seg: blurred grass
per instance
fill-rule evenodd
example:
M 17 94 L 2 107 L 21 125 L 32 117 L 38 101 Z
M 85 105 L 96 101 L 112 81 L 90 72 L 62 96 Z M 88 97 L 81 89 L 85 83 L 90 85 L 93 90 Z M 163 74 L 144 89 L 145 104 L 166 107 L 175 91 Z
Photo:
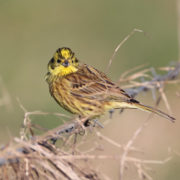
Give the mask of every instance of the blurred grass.
M 47 64 L 56 49 L 62 46 L 66 46 L 71 47 L 79 59 L 104 71 L 115 48 L 121 40 L 135 28 L 143 29 L 147 35 L 137 33 L 132 37 L 121 47 L 114 60 L 109 72 L 109 76 L 116 80 L 122 72 L 135 66 L 146 63 L 150 66 L 157 67 L 166 65 L 171 61 L 177 61 L 178 56 L 177 37 L 177 33 L 176 0 L 153 0 L 149 1 L 139 0 L 134 1 L 130 0 L 122 1 L 105 1 L 101 0 L 97 1 L 93 0 L 89 1 L 80 0 L 76 1 L 70 0 L 56 0 L 52 1 L 44 0 L 34 0 L 28 1 L 18 0 L 14 1 L 8 0 L 0 0 L 0 20 L 1 24 L 0 35 L 0 75 L 3 79 L 5 85 L 11 95 L 13 106 L 13 110 L 9 112 L 3 107 L 0 107 L 0 142 L 6 142 L 14 135 L 18 135 L 20 126 L 23 119 L 23 113 L 16 100 L 18 96 L 23 105 L 30 111 L 38 110 L 50 112 L 60 112 L 67 113 L 59 107 L 49 94 L 47 85 L 44 79 Z M 52 116 L 40 116 L 32 120 L 48 127 L 56 126 L 62 121 Z

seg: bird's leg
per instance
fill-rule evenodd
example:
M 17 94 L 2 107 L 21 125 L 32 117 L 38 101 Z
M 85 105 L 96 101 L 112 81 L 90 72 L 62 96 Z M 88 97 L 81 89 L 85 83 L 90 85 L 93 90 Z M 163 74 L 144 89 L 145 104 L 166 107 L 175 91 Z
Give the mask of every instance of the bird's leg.
M 94 119 L 94 125 L 93 126 L 95 127 L 96 123 L 99 127 L 104 128 L 104 126 L 97 120 L 99 119 Z
M 112 119 L 112 116 L 114 112 L 114 109 L 110 109 L 112 110 L 109 110 L 109 118 Z
M 121 114 L 124 110 L 124 108 L 121 108 L 119 112 Z

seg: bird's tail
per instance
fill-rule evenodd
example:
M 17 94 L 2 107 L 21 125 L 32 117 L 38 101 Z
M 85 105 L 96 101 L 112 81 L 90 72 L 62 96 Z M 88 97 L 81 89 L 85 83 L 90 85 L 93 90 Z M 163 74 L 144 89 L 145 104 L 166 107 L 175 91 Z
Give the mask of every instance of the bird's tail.
M 133 103 L 130 105 L 135 106 L 133 107 L 144 111 L 145 111 L 154 113 L 171 121 L 172 122 L 176 121 L 175 120 L 175 118 L 157 109 L 150 106 L 148 106 L 138 103 Z

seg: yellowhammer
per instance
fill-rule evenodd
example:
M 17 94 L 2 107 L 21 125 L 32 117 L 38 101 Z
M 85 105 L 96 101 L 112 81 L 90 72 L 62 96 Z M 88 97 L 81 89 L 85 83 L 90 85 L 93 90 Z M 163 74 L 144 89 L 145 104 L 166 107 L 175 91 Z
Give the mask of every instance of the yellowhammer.
M 136 100 L 131 97 L 122 89 L 117 85 L 103 73 L 99 71 L 91 66 L 84 64 L 79 64 L 79 60 L 75 56 L 74 52 L 69 48 L 64 47 L 58 49 L 48 64 L 48 72 L 46 76 L 46 80 L 49 85 L 49 89 L 51 94 L 58 104 L 64 108 L 72 113 L 77 114 L 81 117 L 88 117 L 89 119 L 93 119 L 103 114 L 107 111 L 114 109 L 127 108 L 135 108 L 146 111 L 152 112 L 170 120 L 173 122 L 176 119 L 161 111 L 149 106 L 144 105 L 140 103 Z

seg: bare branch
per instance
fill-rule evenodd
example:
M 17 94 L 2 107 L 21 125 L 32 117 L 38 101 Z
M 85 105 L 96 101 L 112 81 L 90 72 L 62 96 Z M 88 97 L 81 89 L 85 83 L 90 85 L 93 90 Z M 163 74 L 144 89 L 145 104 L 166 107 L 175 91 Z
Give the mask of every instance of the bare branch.
M 114 51 L 114 52 L 111 57 L 109 61 L 108 65 L 106 69 L 106 73 L 107 73 L 109 69 L 116 54 L 122 45 L 133 35 L 134 35 L 135 32 L 139 32 L 143 33 L 143 31 L 139 29 L 135 29 L 137 28 L 134 29 L 120 42 Z
M 35 135 L 34 129 L 44 129 L 38 125 L 31 122 L 31 116 L 38 116 L 51 115 L 70 119 L 70 117 L 59 113 L 51 113 L 39 111 L 35 111 L 29 112 L 18 99 L 21 108 L 24 112 L 24 120 L 23 124 L 24 126 L 20 138 L 14 138 L 14 141 L 5 146 L 0 149 L 0 179 L 6 177 L 6 180 L 10 176 L 17 180 L 16 176 L 22 179 L 26 179 L 31 177 L 31 179 L 40 179 L 40 178 L 49 180 L 54 179 L 77 179 L 90 180 L 109 179 L 106 175 L 102 174 L 93 167 L 88 164 L 91 161 L 112 159 L 120 163 L 120 178 L 123 179 L 124 171 L 130 162 L 137 170 L 137 175 L 141 179 L 147 179 L 152 180 L 152 176 L 148 174 L 146 167 L 152 164 L 157 164 L 161 165 L 171 160 L 172 156 L 167 157 L 163 160 L 148 160 L 133 156 L 133 153 L 143 153 L 135 145 L 135 141 L 139 135 L 148 124 L 149 119 L 144 122 L 134 133 L 128 142 L 124 146 L 119 143 L 97 131 L 95 136 L 98 141 L 107 143 L 111 146 L 118 149 L 119 154 L 114 155 L 110 154 L 103 154 L 104 149 L 102 145 L 95 141 L 95 147 L 91 147 L 90 149 L 82 151 L 76 148 L 78 144 L 84 146 L 83 144 L 87 139 L 87 129 L 91 129 L 91 133 L 94 127 L 98 123 L 91 123 L 91 127 L 85 127 L 84 124 L 88 119 L 88 117 L 84 118 L 75 118 L 54 129 L 47 131 L 41 135 Z M 170 107 L 165 93 L 163 88 L 168 83 L 177 82 L 177 77 L 180 71 L 180 64 L 173 68 L 164 68 L 168 72 L 164 75 L 159 75 L 155 72 L 147 76 L 146 73 L 150 73 L 151 69 L 141 70 L 136 74 L 130 74 L 134 71 L 127 72 L 122 79 L 124 78 L 135 87 L 126 89 L 130 95 L 134 96 L 144 91 L 155 89 L 159 90 L 160 94 L 166 105 Z M 136 80 L 142 77 L 148 77 L 149 80 L 139 82 Z M 95 155 L 96 151 L 101 151 L 101 154 Z M 60 141 L 55 146 L 56 140 Z M 131 150 L 131 156 L 128 155 Z

